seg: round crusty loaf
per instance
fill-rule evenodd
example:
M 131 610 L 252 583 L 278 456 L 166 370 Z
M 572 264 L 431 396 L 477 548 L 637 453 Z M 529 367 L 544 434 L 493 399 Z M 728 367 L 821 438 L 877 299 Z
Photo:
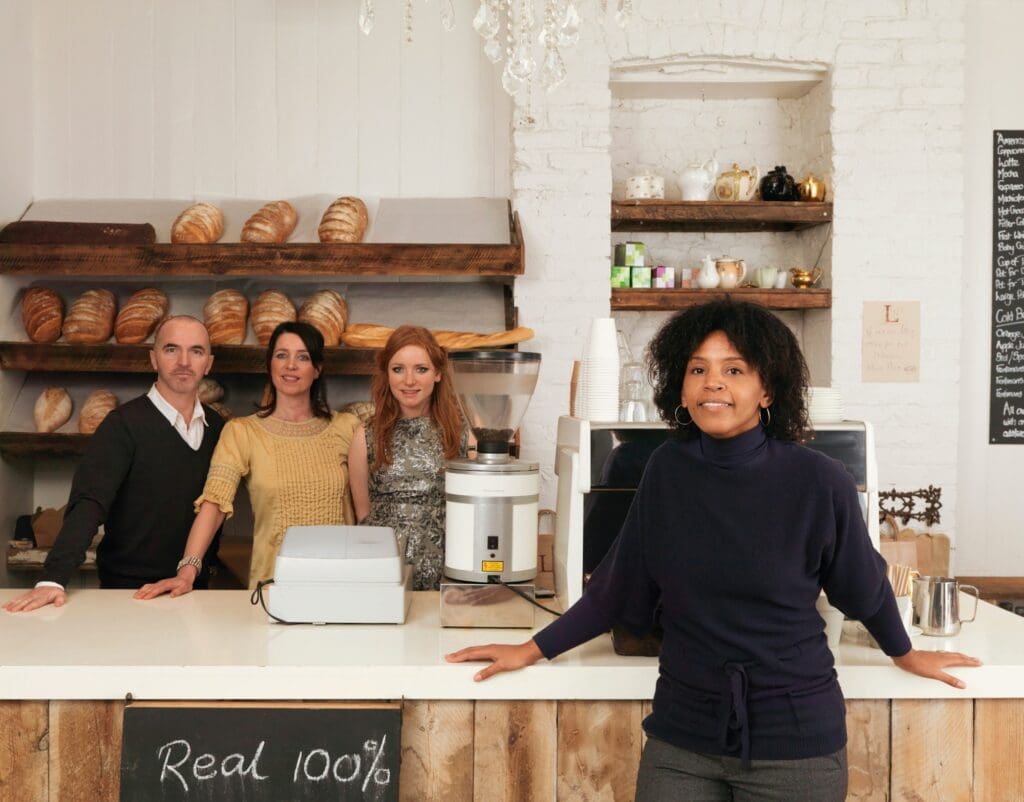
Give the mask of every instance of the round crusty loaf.
M 355 415 L 364 426 L 371 423 L 375 414 L 375 407 L 372 401 L 355 401 L 347 403 L 338 412 L 349 413 Z
M 199 202 L 185 209 L 176 219 L 172 225 L 171 232 L 171 243 L 214 243 L 222 236 L 224 228 L 224 219 L 223 214 L 219 208 L 209 203 Z
M 72 302 L 63 325 L 63 334 L 68 343 L 95 344 L 106 342 L 113 334 L 116 312 L 116 297 L 107 289 L 94 289 L 86 291 Z
M 59 339 L 64 318 L 64 305 L 62 299 L 54 290 L 43 287 L 33 287 L 26 290 L 23 296 L 21 306 L 22 319 L 25 331 L 31 341 L 39 343 L 51 343 Z
M 293 206 L 286 201 L 274 201 L 263 206 L 247 220 L 243 226 L 240 238 L 244 242 L 267 243 L 285 243 L 297 225 L 297 213 Z
M 333 290 L 326 289 L 317 291 L 304 301 L 298 313 L 298 320 L 309 323 L 319 330 L 323 337 L 327 347 L 338 346 L 341 342 L 341 338 L 346 326 L 348 314 L 347 305 L 341 295 Z
M 252 304 L 251 317 L 252 327 L 259 345 L 267 345 L 275 328 L 281 323 L 287 321 L 295 321 L 297 317 L 295 306 L 283 292 L 275 289 L 263 291 Z
M 245 338 L 248 307 L 248 303 L 244 295 L 236 290 L 226 289 L 213 293 L 204 306 L 204 320 L 210 336 L 211 344 L 217 345 L 226 344 L 242 344 Z
M 356 197 L 345 196 L 339 198 L 332 202 L 323 215 L 318 230 L 319 240 L 323 242 L 356 243 L 361 241 L 368 223 L 368 214 L 366 206 L 362 200 Z
M 224 395 L 224 388 L 215 380 L 208 377 L 202 379 L 198 387 L 197 394 L 198 399 L 202 404 L 210 405 L 220 401 Z
M 115 324 L 115 336 L 118 343 L 127 344 L 135 344 L 144 342 L 168 312 L 169 302 L 165 293 L 155 288 L 143 288 L 132 294 L 118 313 Z
M 59 387 L 50 387 L 43 390 L 36 402 L 34 408 L 34 419 L 37 432 L 47 433 L 56 431 L 70 419 L 73 408 L 72 400 L 66 389 Z
M 79 415 L 78 429 L 81 434 L 93 434 L 103 420 L 118 404 L 118 398 L 108 390 L 100 389 L 90 394 L 84 402 Z

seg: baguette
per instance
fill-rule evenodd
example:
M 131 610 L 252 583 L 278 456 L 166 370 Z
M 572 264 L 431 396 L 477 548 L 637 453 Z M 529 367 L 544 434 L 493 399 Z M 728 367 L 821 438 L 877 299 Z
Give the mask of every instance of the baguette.
M 59 339 L 64 318 L 64 305 L 62 299 L 54 290 L 43 287 L 33 287 L 26 290 L 22 298 L 21 312 L 24 329 L 30 340 L 39 343 L 52 343 Z
M 441 330 L 431 331 L 439 345 L 449 350 L 460 350 L 497 347 L 515 344 L 530 339 L 534 336 L 534 331 L 527 327 L 518 327 L 514 329 L 487 334 Z M 395 329 L 375 324 L 351 324 L 342 335 L 343 344 L 352 347 L 383 348 Z
M 99 344 L 107 341 L 113 335 L 116 311 L 116 297 L 107 289 L 95 289 L 86 291 L 72 302 L 63 326 L 64 337 L 69 343 L 86 344 Z
M 115 336 L 118 343 L 127 344 L 137 344 L 145 341 L 168 312 L 169 302 L 165 293 L 156 288 L 142 288 L 131 295 L 117 316 L 114 328 Z
M 247 220 L 243 226 L 240 239 L 245 242 L 266 243 L 285 243 L 297 225 L 297 213 L 293 206 L 286 201 L 274 201 L 263 206 Z
M 175 219 L 171 229 L 171 243 L 213 243 L 221 238 L 224 228 L 224 219 L 222 211 L 217 207 L 209 203 L 200 202 L 188 207 Z

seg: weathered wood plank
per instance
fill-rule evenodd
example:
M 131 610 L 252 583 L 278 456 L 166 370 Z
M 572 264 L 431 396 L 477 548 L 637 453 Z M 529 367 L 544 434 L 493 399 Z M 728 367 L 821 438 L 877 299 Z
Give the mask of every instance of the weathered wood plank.
M 831 222 L 833 209 L 832 203 L 812 202 L 773 202 L 757 201 L 743 202 L 697 201 L 631 200 L 612 202 L 612 231 L 711 231 L 724 232 L 759 231 L 792 231 Z
M 122 729 L 124 703 L 120 701 L 54 701 L 49 704 L 50 749 L 50 799 L 65 802 L 115 802 L 119 799 Z
M 477 701 L 475 709 L 474 732 L 474 802 L 555 802 L 556 771 L 555 754 L 557 716 L 556 701 Z
M 890 702 L 886 700 L 850 700 L 846 702 L 847 713 L 849 782 L 847 799 L 859 802 L 888 802 L 890 781 Z
M 403 706 L 400 799 L 409 802 L 470 802 L 473 798 L 474 703 L 470 701 L 406 701 Z
M 560 701 L 558 705 L 558 770 L 557 798 L 559 802 L 630 802 L 634 797 L 641 748 L 641 703 L 634 701 Z
M 971 802 L 973 775 L 973 703 L 971 699 L 953 700 L 908 699 L 892 701 L 891 792 L 892 802 Z
M 48 774 L 48 733 L 47 702 L 13 701 L 0 701 L 0 798 L 8 802 L 37 802 L 49 799 Z
M 1024 802 L 1024 699 L 981 699 L 975 701 L 974 742 L 974 799 L 978 802 Z
M 784 310 L 799 309 L 830 308 L 832 303 L 831 290 L 826 288 L 786 289 L 768 289 L 740 288 L 728 290 L 712 290 L 683 288 L 671 289 L 628 289 L 616 288 L 612 290 L 611 305 L 612 311 L 667 311 L 683 309 L 713 300 L 719 300 L 728 297 L 737 300 L 753 302 L 770 309 Z

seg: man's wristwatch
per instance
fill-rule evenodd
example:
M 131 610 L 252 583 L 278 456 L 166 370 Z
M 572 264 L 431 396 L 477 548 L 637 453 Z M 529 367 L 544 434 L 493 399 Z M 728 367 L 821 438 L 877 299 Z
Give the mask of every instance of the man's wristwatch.
M 202 565 L 202 561 L 200 557 L 192 555 L 183 557 L 177 564 L 176 571 L 180 571 L 182 567 L 189 565 L 195 568 L 197 577 L 201 573 Z

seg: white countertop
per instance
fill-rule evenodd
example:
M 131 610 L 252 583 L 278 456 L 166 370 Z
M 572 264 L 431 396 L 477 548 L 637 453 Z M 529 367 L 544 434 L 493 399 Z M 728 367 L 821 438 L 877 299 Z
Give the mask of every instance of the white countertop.
M 437 592 L 416 592 L 406 625 L 285 626 L 268 623 L 262 611 L 250 605 L 247 591 L 207 591 L 146 602 L 132 600 L 132 591 L 86 590 L 71 592 L 66 606 L 16 614 L 0 611 L 0 699 L 14 699 L 152 699 L 647 699 L 652 696 L 657 675 L 656 659 L 616 656 L 606 635 L 554 660 L 475 684 L 471 678 L 480 664 L 447 664 L 442 655 L 465 646 L 490 642 L 518 643 L 528 636 L 527 630 L 441 629 Z M 836 663 L 846 698 L 1024 698 L 1024 619 L 983 602 L 976 622 L 964 625 L 960 637 L 947 639 L 919 636 L 913 640 L 916 648 L 959 650 L 982 658 L 984 667 L 952 670 L 969 684 L 964 692 L 901 672 L 880 651 L 855 642 L 850 621 Z M 23 591 L 0 589 L 0 605 Z M 538 627 L 547 623 L 547 614 L 537 612 Z

